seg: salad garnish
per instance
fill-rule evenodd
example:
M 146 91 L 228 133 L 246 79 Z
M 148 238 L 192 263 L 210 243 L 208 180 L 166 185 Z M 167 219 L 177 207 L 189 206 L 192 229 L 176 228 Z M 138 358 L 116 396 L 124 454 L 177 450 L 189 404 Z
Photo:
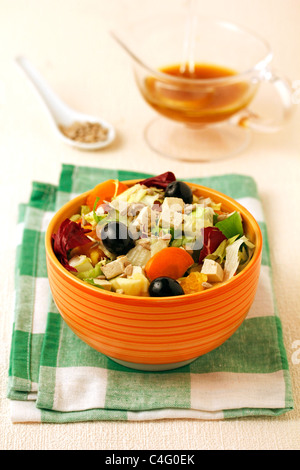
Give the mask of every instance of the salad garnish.
M 145 186 L 149 188 L 154 187 L 160 189 L 166 189 L 168 185 L 174 181 L 176 181 L 176 178 L 173 172 L 168 171 L 160 175 L 153 177 L 148 178 L 141 181 L 140 184 Z
M 78 223 L 74 222 L 67 218 L 60 226 L 57 233 L 52 235 L 53 250 L 61 263 L 66 269 L 70 271 L 77 272 L 77 270 L 69 264 L 68 254 L 73 248 L 78 247 L 85 245 L 91 241 L 86 235 L 89 231 L 82 228 Z
M 215 251 L 223 241 L 227 238 L 217 227 L 211 226 L 209 227 L 205 227 L 203 230 L 203 247 L 200 252 L 199 260 L 199 264 L 200 263 L 209 255 L 215 252 Z
M 192 294 L 206 290 L 227 281 L 240 272 L 251 260 L 255 247 L 245 232 L 242 217 L 238 211 L 228 212 L 219 201 L 214 201 L 202 195 L 198 189 L 177 180 L 173 172 L 166 172 L 160 175 L 142 180 L 129 188 L 125 183 L 112 179 L 99 184 L 89 194 L 86 200 L 76 213 L 62 223 L 57 232 L 52 237 L 53 250 L 61 264 L 76 277 L 98 288 L 124 295 L 161 297 Z

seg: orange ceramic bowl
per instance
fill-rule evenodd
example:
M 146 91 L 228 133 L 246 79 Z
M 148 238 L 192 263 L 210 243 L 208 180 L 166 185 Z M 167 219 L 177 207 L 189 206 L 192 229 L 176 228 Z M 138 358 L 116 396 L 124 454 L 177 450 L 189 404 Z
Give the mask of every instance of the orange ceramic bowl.
M 49 281 L 54 300 L 62 317 L 76 335 L 89 345 L 117 362 L 130 367 L 146 370 L 165 370 L 179 367 L 216 348 L 226 341 L 238 328 L 244 320 L 255 297 L 260 271 L 262 244 L 262 237 L 259 225 L 247 210 L 231 198 L 217 191 L 199 185 L 189 184 L 192 188 L 197 188 L 203 196 L 210 197 L 217 202 L 221 202 L 224 210 L 241 212 L 244 223 L 245 233 L 255 245 L 253 257 L 246 267 L 234 277 L 222 284 L 198 293 L 181 296 L 156 298 L 152 297 L 138 297 L 118 294 L 100 289 L 78 279 L 64 268 L 57 259 L 52 248 L 51 237 L 65 219 L 77 212 L 80 206 L 84 204 L 89 191 L 66 203 L 55 215 L 48 226 L 46 234 L 46 255 Z M 128 186 L 135 184 L 138 180 L 125 181 Z

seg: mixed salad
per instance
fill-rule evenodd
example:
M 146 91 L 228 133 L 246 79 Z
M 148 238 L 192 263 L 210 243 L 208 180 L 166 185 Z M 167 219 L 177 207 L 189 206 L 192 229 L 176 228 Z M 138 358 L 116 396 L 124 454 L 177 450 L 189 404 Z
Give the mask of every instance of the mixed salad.
M 146 179 L 130 187 L 117 180 L 109 180 L 96 186 L 89 194 L 85 202 L 74 215 L 64 221 L 52 238 L 53 250 L 62 265 L 80 279 L 99 288 L 126 295 L 159 297 L 191 294 L 208 289 L 227 281 L 243 269 L 251 259 L 255 246 L 244 233 L 243 221 L 239 212 L 228 212 L 223 210 L 222 204 L 201 195 L 198 190 L 177 179 L 171 171 L 158 176 Z

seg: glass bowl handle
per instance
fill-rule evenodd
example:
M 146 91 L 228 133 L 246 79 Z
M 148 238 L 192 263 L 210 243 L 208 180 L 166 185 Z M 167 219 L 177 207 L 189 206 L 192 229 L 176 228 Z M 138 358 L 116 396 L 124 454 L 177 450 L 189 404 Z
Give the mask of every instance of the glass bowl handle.
M 291 84 L 288 79 L 278 76 L 270 69 L 266 69 L 260 73 L 259 78 L 260 82 L 267 82 L 274 87 L 281 100 L 282 108 L 282 115 L 280 119 L 273 119 L 273 118 L 266 120 L 249 110 L 245 110 L 233 117 L 234 123 L 244 127 L 249 128 L 262 133 L 271 133 L 278 132 L 289 120 L 293 114 L 295 106 L 295 102 L 293 98 L 293 94 L 294 92 Z

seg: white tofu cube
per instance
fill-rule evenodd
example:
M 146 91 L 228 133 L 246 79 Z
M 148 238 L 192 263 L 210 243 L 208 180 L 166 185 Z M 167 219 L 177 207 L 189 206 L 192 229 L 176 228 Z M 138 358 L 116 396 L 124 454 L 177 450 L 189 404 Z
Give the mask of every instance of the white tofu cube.
M 123 273 L 125 269 L 125 268 L 129 263 L 129 261 L 126 256 L 121 256 L 115 260 L 101 267 L 101 269 L 106 278 L 107 279 L 111 279 Z
M 173 227 L 177 229 L 182 226 L 183 220 L 184 201 L 180 198 L 174 198 L 170 197 L 170 198 L 166 197 L 162 205 L 162 209 L 160 217 L 160 223 L 163 228 L 168 228 Z
M 201 271 L 203 274 L 207 275 L 207 280 L 209 283 L 212 282 L 223 282 L 224 272 L 220 264 L 213 260 L 207 259 L 205 259 Z
M 184 201 L 180 198 L 172 197 L 165 197 L 162 205 L 162 209 L 165 209 L 163 208 L 167 207 L 173 212 L 182 212 L 184 209 L 185 205 Z

